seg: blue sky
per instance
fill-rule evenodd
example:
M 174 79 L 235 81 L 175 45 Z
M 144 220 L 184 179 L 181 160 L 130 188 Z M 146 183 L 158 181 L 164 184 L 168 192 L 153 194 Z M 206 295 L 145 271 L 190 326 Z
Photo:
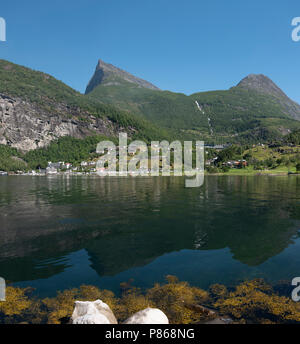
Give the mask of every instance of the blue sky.
M 275 1 L 263 0 L 242 1 L 238 0 L 113 0 L 50 0 L 11 0 L 1 3 L 0 14 L 7 21 L 7 42 L 0 42 L 0 57 L 7 60 L 49 73 L 77 90 L 83 92 L 95 68 L 98 58 L 102 59 L 149 81 L 161 88 L 188 94 L 200 91 L 229 88 L 251 73 L 262 73 L 268 75 L 293 99 L 300 103 L 300 43 L 293 42 L 291 38 L 292 27 L 291 22 L 294 17 L 300 17 L 300 0 Z

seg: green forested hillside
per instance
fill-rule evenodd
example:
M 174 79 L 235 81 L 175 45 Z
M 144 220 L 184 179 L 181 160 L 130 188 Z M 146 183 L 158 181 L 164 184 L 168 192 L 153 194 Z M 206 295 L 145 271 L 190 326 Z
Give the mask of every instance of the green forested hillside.
M 19 152 L 15 149 L 5 145 L 0 145 L 0 171 L 13 171 L 22 170 L 26 168 L 26 163 L 20 158 L 21 156 Z
M 286 142 L 289 143 L 296 145 L 300 145 L 300 129 L 298 130 L 297 130 L 288 135 L 285 139 Z
M 282 120 L 281 124 L 289 127 L 294 125 L 297 126 L 298 122 L 289 117 L 272 97 L 254 91 L 250 91 L 237 88 L 233 88 L 227 91 L 217 91 L 193 94 L 191 98 L 197 101 L 203 108 L 204 112 L 210 116 L 212 123 L 212 125 L 216 132 L 239 133 L 254 128 L 263 124 L 262 126 L 267 127 L 272 126 L 273 122 L 279 123 Z
M 183 94 L 164 91 L 153 90 L 137 87 L 132 84 L 123 82 L 123 85 L 113 86 L 104 86 L 100 85 L 89 94 L 90 98 L 97 99 L 107 104 L 113 104 L 121 109 L 135 113 L 154 122 L 166 128 L 177 131 L 180 130 L 199 130 L 204 133 L 209 133 L 207 118 L 200 116 L 194 101 L 189 97 Z
M 152 140 L 195 139 L 202 139 L 207 143 L 224 143 L 228 142 L 243 144 L 259 142 L 273 142 L 282 140 L 288 143 L 299 144 L 300 121 L 293 119 L 286 111 L 281 93 L 279 101 L 275 96 L 244 87 L 237 86 L 225 91 L 217 91 L 197 93 L 190 96 L 182 94 L 142 87 L 121 78 L 116 85 L 97 85 L 90 94 L 83 95 L 47 74 L 35 71 L 0 59 L 0 97 L 3 101 L 7 97 L 18 98 L 25 102 L 38 105 L 37 109 L 42 109 L 50 117 L 56 116 L 67 120 L 74 119 L 77 124 L 81 122 L 89 122 L 91 117 L 96 118 L 105 118 L 115 125 L 115 134 L 109 138 L 115 140 L 120 129 L 131 132 L 130 139 L 142 139 L 148 142 Z M 8 146 L 0 145 L 0 170 L 10 171 L 40 167 L 45 167 L 48 161 L 67 161 L 75 164 L 85 159 L 93 157 L 98 142 L 107 136 L 90 131 L 85 133 L 82 138 L 67 136 L 58 138 L 53 136 L 52 142 L 46 147 L 25 153 Z M 9 133 L 13 137 L 23 125 L 22 121 L 16 121 L 19 126 Z M 1 121 L 8 117 L 2 109 Z M 21 107 L 20 113 L 24 112 Z
M 71 137 L 63 137 L 50 143 L 47 147 L 34 150 L 24 153 L 5 145 L 0 145 L 0 171 L 13 171 L 15 172 L 19 170 L 34 170 L 39 168 L 43 169 L 47 167 L 49 161 L 55 162 L 62 161 L 71 163 L 78 166 L 82 161 L 93 158 L 95 155 L 97 144 L 102 140 L 109 139 L 101 136 L 90 136 L 84 139 L 78 139 Z
M 71 163 L 75 165 L 80 164 L 82 161 L 91 159 L 96 156 L 96 150 L 97 144 L 101 141 L 109 139 L 109 138 L 102 136 L 90 136 L 84 139 L 78 139 L 70 137 L 63 137 L 57 140 L 52 142 L 48 147 L 34 150 L 28 152 L 24 155 L 24 159 L 28 164 L 31 169 L 35 169 L 38 167 L 42 168 L 46 168 L 49 161 L 56 162 L 60 161 L 67 162 Z M 116 141 L 117 137 L 113 140 Z
M 97 99 L 107 104 L 112 104 L 120 108 L 137 114 L 171 131 L 184 138 L 202 138 L 206 141 L 223 142 L 253 142 L 271 140 L 282 137 L 290 131 L 300 127 L 300 122 L 294 119 L 288 114 L 275 97 L 254 91 L 236 87 L 226 91 L 217 91 L 198 93 L 188 96 L 167 91 L 159 91 L 140 88 L 128 83 L 127 85 L 111 86 L 99 85 L 88 95 L 92 98 Z M 199 110 L 196 101 L 200 107 Z

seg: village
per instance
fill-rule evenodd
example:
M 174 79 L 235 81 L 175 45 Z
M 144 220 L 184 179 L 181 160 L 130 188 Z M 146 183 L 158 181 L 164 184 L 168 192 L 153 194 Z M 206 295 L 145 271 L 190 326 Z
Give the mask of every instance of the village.
M 290 166 L 295 166 L 297 172 L 298 171 L 300 159 L 300 147 L 292 144 L 282 146 L 260 143 L 258 144 L 244 147 L 239 145 L 204 145 L 205 153 L 205 171 L 209 173 L 224 172 L 228 172 L 231 170 L 239 170 L 260 169 L 271 170 L 281 165 Z M 21 170 L 14 172 L 0 171 L 0 176 L 13 175 L 47 176 L 56 175 L 106 175 L 108 168 L 108 161 L 99 165 L 98 160 L 105 156 L 100 154 L 97 158 L 88 159 L 79 163 L 75 163 L 60 161 L 56 162 L 48 161 L 46 168 L 39 168 L 35 170 Z M 128 152 L 126 146 L 116 146 L 105 149 L 106 159 L 115 164 L 118 171 L 123 171 L 120 167 L 121 160 L 126 163 L 133 162 L 137 152 L 141 152 L 137 146 L 131 146 Z M 129 170 L 129 175 L 150 175 L 153 171 L 153 160 L 145 154 L 136 160 L 138 169 L 137 171 Z M 161 174 L 165 171 L 164 164 L 169 164 L 171 173 L 174 172 L 174 157 L 172 153 L 173 149 L 171 146 L 167 146 L 165 150 L 161 150 L 157 171 Z M 193 150 L 193 163 L 195 163 L 195 150 Z M 149 152 L 151 147 L 147 146 Z M 154 147 L 158 149 L 159 145 Z

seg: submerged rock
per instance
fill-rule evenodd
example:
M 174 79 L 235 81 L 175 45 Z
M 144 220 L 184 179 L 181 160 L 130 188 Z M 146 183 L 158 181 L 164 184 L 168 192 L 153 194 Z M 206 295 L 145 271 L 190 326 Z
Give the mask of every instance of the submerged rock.
M 233 323 L 233 320 L 229 318 L 218 318 L 208 321 L 202 323 L 205 324 L 210 324 L 214 325 L 219 324 L 223 324 L 225 325 Z
M 148 308 L 146 309 L 138 312 L 133 315 L 124 322 L 124 324 L 169 324 L 169 321 L 166 315 L 160 310 L 158 309 Z
M 71 320 L 73 324 L 117 324 L 117 321 L 112 311 L 108 305 L 100 300 L 98 300 L 93 302 L 89 302 L 75 301 L 75 308 Z

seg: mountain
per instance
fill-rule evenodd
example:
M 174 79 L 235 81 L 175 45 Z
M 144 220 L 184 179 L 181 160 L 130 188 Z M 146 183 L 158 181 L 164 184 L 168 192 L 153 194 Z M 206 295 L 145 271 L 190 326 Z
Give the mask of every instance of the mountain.
M 0 60 L 0 144 L 11 146 L 23 151 L 27 151 L 48 146 L 52 142 L 62 137 L 69 136 L 80 139 L 90 136 L 101 135 L 108 137 L 116 137 L 120 131 L 126 130 L 130 137 L 149 140 L 156 136 L 158 138 L 166 137 L 163 131 L 148 121 L 135 116 L 114 107 L 102 103 L 97 100 L 81 94 L 50 75 L 17 65 L 4 60 Z
M 202 92 L 188 96 L 184 94 L 160 90 L 151 84 L 113 66 L 100 61 L 90 84 L 86 95 L 81 94 L 50 75 L 23 67 L 4 60 L 0 60 L 0 145 L 5 145 L 26 152 L 49 147 L 46 151 L 31 154 L 36 163 L 53 156 L 70 157 L 75 161 L 86 155 L 95 146 L 98 136 L 115 139 L 120 131 L 126 131 L 131 139 L 141 139 L 145 141 L 168 139 L 202 139 L 208 143 L 241 142 L 249 142 L 266 141 L 279 138 L 295 130 L 300 129 L 300 106 L 291 100 L 267 77 L 260 75 L 251 75 L 241 81 L 236 87 L 223 91 Z M 3 150 L 3 156 L 19 157 L 14 150 Z M 17 165 L 21 162 L 14 159 L 13 164 Z M 77 155 L 72 150 L 80 149 Z
M 99 85 L 107 86 L 116 85 L 122 85 L 131 86 L 128 84 L 132 84 L 139 87 L 148 89 L 157 90 L 159 89 L 150 83 L 142 79 L 136 77 L 127 72 L 120 69 L 110 64 L 108 64 L 101 60 L 99 60 L 94 74 L 88 85 L 86 89 L 86 94 L 90 93 L 95 88 Z
M 228 90 L 196 93 L 189 96 L 184 94 L 158 90 L 142 87 L 136 84 L 125 81 L 116 84 L 110 83 L 100 83 L 92 88 L 88 87 L 87 92 L 91 98 L 96 99 L 106 104 L 114 105 L 120 109 L 136 114 L 167 130 L 179 139 L 202 139 L 208 142 L 254 142 L 270 140 L 281 137 L 300 127 L 300 106 L 291 100 L 268 78 L 262 75 L 249 75 L 236 86 Z
M 252 90 L 257 92 L 263 94 L 269 95 L 277 99 L 279 105 L 290 115 L 295 119 L 300 120 L 300 105 L 293 101 L 270 79 L 266 76 L 261 74 L 257 75 L 251 74 L 244 79 L 236 86 L 246 90 Z

